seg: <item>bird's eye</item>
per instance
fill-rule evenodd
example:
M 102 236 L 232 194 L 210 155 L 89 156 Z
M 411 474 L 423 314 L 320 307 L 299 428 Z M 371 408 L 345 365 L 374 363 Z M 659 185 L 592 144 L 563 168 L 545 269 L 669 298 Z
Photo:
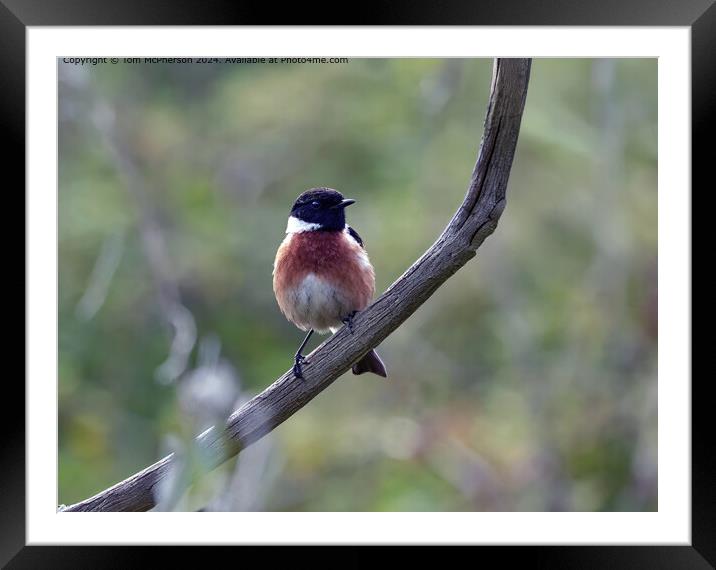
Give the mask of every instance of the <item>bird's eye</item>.
M 313 208 L 318 208 L 320 205 L 321 204 L 317 201 L 314 201 L 310 203 Z

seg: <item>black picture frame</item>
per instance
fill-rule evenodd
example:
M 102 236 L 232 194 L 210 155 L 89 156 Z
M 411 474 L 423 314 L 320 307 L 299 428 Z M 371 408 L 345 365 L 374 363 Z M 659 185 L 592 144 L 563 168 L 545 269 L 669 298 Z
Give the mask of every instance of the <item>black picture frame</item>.
M 700 186 L 704 192 L 714 187 L 712 181 L 706 183 L 713 152 L 708 140 L 713 130 L 716 87 L 716 5 L 713 0 L 602 0 L 595 2 L 587 0 L 528 2 L 512 0 L 493 2 L 390 0 L 358 5 L 351 11 L 326 2 L 311 5 L 283 3 L 280 8 L 272 4 L 226 0 L 173 0 L 127 0 L 115 3 L 87 0 L 0 0 L 0 52 L 1 56 L 0 121 L 6 145 L 3 154 L 7 197 L 12 189 L 25 187 L 25 44 L 27 26 L 182 25 L 346 25 L 467 25 L 662 26 L 686 26 L 691 28 L 692 126 L 692 187 Z M 692 375 L 692 541 L 690 545 L 620 546 L 560 546 L 482 547 L 479 556 L 499 556 L 500 564 L 518 563 L 549 568 L 716 568 L 716 474 L 713 461 L 714 438 L 707 394 L 709 378 Z M 0 564 L 13 568 L 133 567 L 152 564 L 149 547 L 25 546 L 25 410 L 18 403 L 25 400 L 24 386 L 13 376 L 6 373 L 4 388 L 6 408 L 19 410 L 19 417 L 8 418 L 3 433 L 3 469 L 0 475 Z M 207 562 L 206 547 L 181 550 L 182 563 Z M 349 559 L 357 564 L 369 549 L 362 549 Z M 167 550 L 162 549 L 162 560 L 166 563 Z M 222 554 L 214 548 L 210 554 Z

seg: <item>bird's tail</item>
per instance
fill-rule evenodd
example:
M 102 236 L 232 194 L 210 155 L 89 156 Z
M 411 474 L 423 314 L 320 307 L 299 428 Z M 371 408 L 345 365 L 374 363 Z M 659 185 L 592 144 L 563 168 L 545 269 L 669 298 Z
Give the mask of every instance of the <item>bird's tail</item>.
M 368 372 L 370 372 L 382 377 L 387 377 L 387 371 L 383 362 L 375 350 L 371 350 L 360 360 L 353 365 L 352 368 L 353 374 L 358 375 Z

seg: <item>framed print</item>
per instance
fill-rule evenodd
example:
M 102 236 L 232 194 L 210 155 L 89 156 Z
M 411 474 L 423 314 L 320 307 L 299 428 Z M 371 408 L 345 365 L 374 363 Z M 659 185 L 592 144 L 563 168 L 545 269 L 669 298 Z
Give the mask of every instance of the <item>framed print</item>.
M 24 421 L 15 419 L 6 432 L 1 561 L 12 567 L 134 566 L 144 545 L 487 545 L 500 559 L 556 567 L 711 567 L 716 562 L 713 477 L 704 380 L 691 373 L 691 184 L 704 186 L 716 64 L 716 8 L 709 2 L 653 2 L 524 7 L 513 1 L 476 9 L 459 2 L 362 9 L 355 23 L 330 20 L 330 6 L 315 14 L 228 3 L 160 3 L 2 2 L 0 16 L 4 72 L 2 119 L 7 138 L 6 165 L 26 190 L 26 387 L 11 383 L 8 401 L 26 401 Z

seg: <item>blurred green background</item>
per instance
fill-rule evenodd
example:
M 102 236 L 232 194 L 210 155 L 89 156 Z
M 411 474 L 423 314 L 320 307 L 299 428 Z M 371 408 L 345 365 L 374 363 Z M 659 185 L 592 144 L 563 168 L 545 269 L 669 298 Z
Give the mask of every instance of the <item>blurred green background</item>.
M 353 59 L 344 64 L 244 65 L 222 64 L 129 64 L 81 66 L 59 63 L 59 502 L 68 504 L 86 498 L 175 450 L 185 471 L 197 471 L 190 439 L 286 371 L 303 334 L 281 316 L 272 294 L 271 266 L 294 198 L 309 186 L 330 186 L 357 200 L 347 217 L 363 238 L 377 273 L 377 292 L 382 292 L 436 239 L 463 198 L 480 141 L 493 60 L 457 59 Z M 504 215 L 498 228 L 471 260 L 380 347 L 390 378 L 346 375 L 261 442 L 201 479 L 182 495 L 169 482 L 158 491 L 161 510 L 438 511 L 657 510 L 657 63 L 655 59 L 539 59 L 535 61 Z

